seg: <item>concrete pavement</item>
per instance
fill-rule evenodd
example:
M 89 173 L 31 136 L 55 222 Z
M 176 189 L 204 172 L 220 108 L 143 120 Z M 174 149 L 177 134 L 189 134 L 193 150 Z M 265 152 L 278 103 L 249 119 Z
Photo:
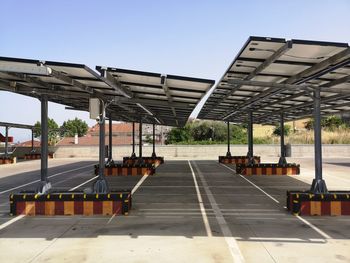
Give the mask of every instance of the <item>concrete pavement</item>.
M 147 177 L 133 196 L 133 208 L 129 216 L 105 217 L 62 216 L 50 217 L 24 217 L 0 230 L 0 262 L 306 262 L 350 262 L 350 217 L 305 217 L 300 219 L 289 214 L 285 209 L 286 189 L 308 189 L 313 175 L 313 159 L 297 159 L 301 164 L 301 176 L 257 176 L 243 177 L 233 173 L 230 166 L 219 165 L 216 161 L 187 160 L 179 161 L 168 161 L 157 169 L 156 175 Z M 67 189 L 80 185 L 93 177 L 92 165 L 96 162 L 89 160 L 66 160 L 54 159 L 49 161 L 51 167 L 49 171 L 54 188 Z M 1 193 L 19 185 L 27 184 L 40 178 L 37 170 L 16 166 L 0 168 L 0 225 L 14 219 L 8 216 L 8 192 Z M 323 167 L 329 189 L 350 190 L 350 159 L 326 159 Z M 115 177 L 109 179 L 111 189 L 133 188 L 142 177 Z M 36 184 L 30 184 L 23 188 L 32 188 Z M 277 159 L 262 158 L 263 162 Z M 30 161 L 34 167 L 37 161 Z

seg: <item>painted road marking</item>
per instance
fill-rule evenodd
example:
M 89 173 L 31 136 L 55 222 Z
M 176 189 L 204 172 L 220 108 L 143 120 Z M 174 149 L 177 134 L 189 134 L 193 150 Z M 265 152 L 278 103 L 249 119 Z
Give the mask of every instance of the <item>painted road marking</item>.
M 69 170 L 54 174 L 55 175 L 48 176 L 48 178 L 52 178 L 57 176 L 60 175 L 71 172 L 86 168 L 87 167 L 91 167 L 92 165 L 90 164 L 82 167 L 81 167 Z M 5 190 L 1 192 L 0 191 L 0 195 L 11 191 L 20 188 L 36 183 L 41 181 L 40 180 L 36 180 L 19 186 L 14 187 L 10 189 Z
M 190 169 L 192 173 L 193 180 L 194 182 L 197 195 L 198 202 L 200 207 L 200 211 L 202 215 L 203 220 L 206 231 L 208 237 L 212 237 L 212 233 L 211 229 L 207 215 L 206 210 L 205 210 L 202 198 L 196 177 L 193 169 L 191 164 L 189 160 L 188 161 L 188 162 Z
M 147 174 L 145 174 L 134 187 L 131 192 L 132 196 L 134 194 L 141 185 L 147 178 L 149 175 Z
M 205 192 L 214 211 L 216 219 L 224 236 L 226 242 L 228 246 L 232 256 L 234 260 L 234 262 L 245 262 L 245 261 L 237 243 L 236 239 L 234 238 L 230 229 L 225 219 L 223 214 L 220 209 L 210 189 L 209 188 L 207 183 L 203 175 L 199 169 L 195 161 L 193 166 L 197 169 L 198 175 L 201 181 L 204 188 Z M 192 168 L 191 168 L 193 175 L 194 175 Z M 191 163 L 188 160 L 189 164 Z
M 258 186 L 246 178 L 242 175 L 238 174 L 236 174 L 235 170 L 234 170 L 231 168 L 223 164 L 221 165 L 225 166 L 228 169 L 234 172 L 235 172 L 235 174 L 239 176 L 248 182 L 263 193 L 271 199 L 277 203 L 281 203 L 279 201 L 266 192 Z
M 147 174 L 143 175 L 143 176 L 134 187 L 131 192 L 131 195 L 133 195 L 138 189 L 141 185 L 147 178 L 149 175 L 150 174 Z M 108 224 L 113 220 L 116 215 L 116 213 L 114 213 L 108 221 L 107 224 Z
M 20 215 L 0 225 L 0 230 L 1 230 L 14 223 L 18 221 L 24 217 L 26 216 L 24 215 Z M 69 171 L 73 171 L 88 167 L 88 166 L 92 166 L 90 165 L 82 167 L 75 169 L 74 169 L 67 171 L 55 174 L 55 175 L 50 176 L 48 177 L 53 177 L 61 174 L 69 172 Z M 75 189 L 97 177 L 96 175 L 94 178 L 90 179 L 82 184 L 79 185 L 70 189 L 69 191 L 73 191 Z M 39 179 L 38 181 L 40 181 Z
M 8 221 L 0 225 L 0 230 L 1 230 L 12 224 L 16 222 L 26 216 L 24 215 L 20 215 L 16 217 L 11 219 L 11 220 Z
M 80 184 L 79 185 L 72 188 L 67 191 L 73 191 L 86 184 L 89 182 L 90 182 L 98 177 L 99 176 L 94 176 L 94 177 Z
M 305 219 L 299 216 L 296 216 L 296 218 L 297 218 L 305 224 L 307 225 L 319 234 L 326 239 L 331 239 L 331 237 L 323 231 Z M 239 176 L 247 181 L 257 188 L 259 190 L 269 197 L 271 199 L 277 203 L 281 203 L 263 190 L 248 179 L 239 174 L 238 174 Z M 232 171 L 237 175 L 237 173 L 231 168 L 223 164 L 222 164 L 223 166 Z

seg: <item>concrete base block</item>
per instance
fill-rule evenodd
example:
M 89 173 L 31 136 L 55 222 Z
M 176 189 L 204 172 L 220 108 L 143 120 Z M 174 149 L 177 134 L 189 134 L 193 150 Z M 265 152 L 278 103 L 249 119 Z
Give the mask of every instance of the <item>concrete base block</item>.
M 237 164 L 236 167 L 236 172 L 243 175 L 296 175 L 300 174 L 300 165 L 298 164 L 289 164 L 283 165 L 267 163 L 262 163 L 264 164 L 247 165 Z
M 10 195 L 10 215 L 18 215 L 34 216 L 38 215 L 43 216 L 66 215 L 83 215 L 87 216 L 96 215 L 103 215 L 110 216 L 114 214 L 119 215 L 128 215 L 132 205 L 131 198 L 131 191 L 129 190 L 121 191 L 112 191 L 106 194 L 88 194 L 81 192 L 58 192 L 40 195 L 33 192 L 23 192 Z
M 287 208 L 293 215 L 310 216 L 327 216 L 350 215 L 350 191 L 331 191 L 327 193 L 321 194 L 314 194 L 310 192 L 304 191 L 287 191 Z

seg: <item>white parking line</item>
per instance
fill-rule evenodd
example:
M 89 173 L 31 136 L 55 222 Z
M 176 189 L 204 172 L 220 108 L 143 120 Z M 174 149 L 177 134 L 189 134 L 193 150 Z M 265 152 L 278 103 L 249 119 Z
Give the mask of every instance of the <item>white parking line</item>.
M 72 188 L 67 191 L 73 191 L 86 184 L 89 182 L 90 182 L 98 177 L 99 176 L 94 176 L 94 177 L 80 184 L 79 185 Z
M 147 174 L 145 174 L 134 187 L 131 192 L 132 196 L 134 194 L 141 185 L 147 178 L 149 175 Z
M 4 223 L 0 225 L 0 230 L 1 230 L 14 223 L 18 221 L 24 217 L 26 216 L 24 215 L 19 215 Z M 55 176 L 69 172 L 74 171 L 90 166 L 92 165 L 88 165 L 88 166 L 81 167 L 76 169 L 69 170 L 64 172 L 61 172 L 50 176 L 48 177 L 52 177 L 51 178 Z M 70 189 L 69 191 L 72 191 L 77 188 L 96 178 L 96 175 L 94 178 L 90 179 L 82 184 L 79 185 Z M 39 181 L 38 179 L 37 181 Z
M 311 223 L 309 222 L 305 219 L 299 216 L 296 216 L 297 218 L 307 225 L 318 233 L 326 239 L 331 239 L 331 237 L 323 231 Z
M 326 239 L 331 239 L 331 237 L 323 231 L 305 219 L 299 216 L 296 216 L 296 218 L 297 218 L 305 224 L 307 225 L 319 234 Z M 236 174 L 236 171 L 229 167 L 223 164 L 222 164 L 223 166 L 232 171 L 237 175 L 239 175 L 239 176 L 247 181 L 257 188 L 259 190 L 269 197 L 271 199 L 277 203 L 281 203 L 263 190 L 248 179 L 241 175 L 240 174 Z
M 245 180 L 259 190 L 271 199 L 277 203 L 281 203 L 279 201 L 266 192 L 258 186 L 243 176 L 239 174 L 236 174 Z M 236 171 L 231 168 L 223 164 L 221 165 L 225 166 L 228 169 L 234 172 Z
M 192 173 L 193 180 L 194 182 L 198 200 L 200 208 L 200 212 L 201 212 L 204 224 L 206 231 L 208 237 L 212 237 L 212 233 L 207 215 L 206 210 L 205 210 L 202 198 L 198 185 L 195 174 L 191 165 L 190 161 L 188 159 L 188 163 Z
M 0 191 L 0 195 L 6 193 L 11 192 L 9 191 L 15 190 L 19 188 L 21 188 L 35 183 L 40 182 L 39 178 L 38 180 L 33 181 L 25 184 L 14 187 L 10 189 L 5 190 L 1 192 Z M 87 167 L 92 167 L 92 165 L 90 164 L 82 167 L 81 167 L 69 170 L 54 174 L 55 175 L 48 176 L 48 178 L 52 178 L 57 176 L 60 175 L 71 172 L 86 168 Z
M 231 231 L 224 217 L 224 215 L 221 211 L 210 189 L 209 188 L 207 183 L 203 175 L 199 169 L 196 163 L 197 162 L 194 162 L 194 166 L 196 169 L 203 186 L 206 194 L 213 209 L 215 214 L 215 217 L 220 227 L 222 233 L 229 248 L 231 254 L 234 260 L 234 262 L 245 262 L 244 258 L 240 250 L 236 240 L 233 236 Z M 188 160 L 189 164 L 191 163 Z M 193 171 L 192 169 L 192 173 L 194 174 Z
M 133 195 L 138 189 L 141 185 L 147 178 L 150 175 L 147 174 L 143 175 L 143 176 L 134 187 L 131 192 L 131 195 Z M 115 218 L 116 214 L 115 212 L 108 221 L 107 224 L 110 224 L 113 219 Z
M 20 215 L 18 216 L 17 216 L 6 222 L 0 225 L 0 230 L 1 230 L 12 224 L 21 219 L 26 215 Z

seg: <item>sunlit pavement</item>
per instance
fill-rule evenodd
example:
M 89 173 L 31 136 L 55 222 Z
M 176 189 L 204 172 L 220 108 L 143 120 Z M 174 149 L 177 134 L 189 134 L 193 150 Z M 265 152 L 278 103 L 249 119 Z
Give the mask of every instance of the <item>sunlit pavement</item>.
M 224 166 L 213 160 L 208 161 L 194 160 L 165 161 L 157 170 L 156 175 L 148 177 L 137 190 L 133 197 L 133 208 L 129 216 L 103 217 L 65 216 L 45 217 L 39 216 L 14 219 L 8 215 L 9 208 L 8 197 L 11 192 L 23 189 L 35 189 L 35 180 L 40 179 L 38 170 L 40 166 L 39 161 L 31 161 L 0 167 L 0 262 L 233 262 L 350 262 L 350 218 L 345 216 L 333 217 L 307 217 L 299 218 L 291 215 L 285 210 L 286 190 L 308 189 L 313 177 L 314 166 L 312 159 L 297 159 L 288 158 L 289 162 L 301 163 L 301 176 L 254 176 L 244 177 L 237 175 L 231 170 L 233 166 Z M 69 189 L 85 182 L 93 177 L 93 160 L 73 159 L 54 159 L 49 161 L 49 177 L 55 189 Z M 324 177 L 330 190 L 350 190 L 350 159 L 324 159 Z M 109 179 L 111 189 L 132 189 L 142 177 L 114 177 Z M 263 162 L 277 161 L 277 158 L 263 158 Z M 80 187 L 87 188 L 91 182 Z

